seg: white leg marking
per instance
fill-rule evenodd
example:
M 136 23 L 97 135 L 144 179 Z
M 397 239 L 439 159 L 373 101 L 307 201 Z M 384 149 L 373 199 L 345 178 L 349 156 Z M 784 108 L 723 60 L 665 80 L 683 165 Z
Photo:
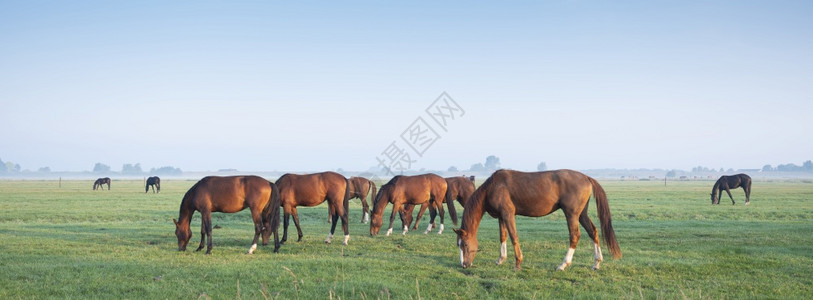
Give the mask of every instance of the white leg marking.
M 563 262 L 557 269 L 558 270 L 563 270 L 568 266 L 571 264 L 574 252 L 575 252 L 575 249 L 573 248 L 569 248 Z
M 332 242 L 333 234 L 329 234 L 325 241 L 325 243 L 331 244 L 330 243 Z
M 364 214 L 363 221 L 364 224 L 367 224 L 369 220 L 369 215 L 366 211 Z
M 600 264 L 603 260 L 603 258 L 599 243 L 594 243 L 594 263 L 593 270 L 598 270 Z
M 349 235 L 345 235 L 344 238 L 343 245 L 348 245 L 348 240 L 349 242 L 350 237 Z
M 386 236 L 390 236 L 392 234 L 393 230 L 392 228 L 389 228 L 386 234 Z
M 406 225 L 404 225 L 402 235 L 406 235 L 408 231 L 408 226 Z
M 424 233 L 425 234 L 426 234 L 432 230 L 433 229 L 433 225 L 431 222 L 427 227 L 427 228 Z
M 503 263 L 507 257 L 507 244 L 506 242 L 502 242 L 500 248 L 500 256 L 497 261 L 496 264 L 499 265 Z
M 256 250 L 257 246 L 256 242 L 255 244 L 252 244 L 252 245 L 247 253 L 247 254 L 251 254 Z
M 442 233 L 444 230 L 444 224 L 440 224 L 438 234 L 442 234 Z

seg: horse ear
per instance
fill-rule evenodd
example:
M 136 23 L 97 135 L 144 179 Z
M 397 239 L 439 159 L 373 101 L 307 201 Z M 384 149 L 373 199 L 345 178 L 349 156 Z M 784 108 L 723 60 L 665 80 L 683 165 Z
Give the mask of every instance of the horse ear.
M 172 220 L 175 225 L 178 226 L 179 225 L 176 219 L 173 218 Z

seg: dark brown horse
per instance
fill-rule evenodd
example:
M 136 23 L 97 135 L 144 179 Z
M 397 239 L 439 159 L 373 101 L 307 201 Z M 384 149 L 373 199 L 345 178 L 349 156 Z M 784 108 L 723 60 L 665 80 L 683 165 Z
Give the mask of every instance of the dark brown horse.
M 102 189 L 103 191 L 103 184 L 107 184 L 108 188 L 108 190 L 110 190 L 110 186 L 111 180 L 109 177 L 104 177 L 106 178 L 99 178 L 95 181 L 93 186 L 93 190 L 95 190 L 98 188 Z
M 711 194 L 711 201 L 713 205 L 718 204 L 722 195 L 722 191 L 725 191 L 729 196 L 732 202 L 732 205 L 735 204 L 733 197 L 729 189 L 734 189 L 742 187 L 746 196 L 745 206 L 750 204 L 751 182 L 752 182 L 751 177 L 745 174 L 737 174 L 728 176 L 724 175 L 719 178 L 714 185 Z
M 349 192 L 349 182 L 343 175 L 333 172 L 325 172 L 305 175 L 285 174 L 276 181 L 281 194 L 281 204 L 284 210 L 284 230 L 281 242 L 287 241 L 289 219 L 292 215 L 298 232 L 298 242 L 303 238 L 296 207 L 301 206 L 312 207 L 327 201 L 332 219 L 331 230 L 325 242 L 331 244 L 337 221 L 341 217 L 344 236 L 343 244 L 346 245 L 349 239 L 348 220 Z
M 455 225 L 457 225 L 457 214 L 453 204 L 456 199 L 461 206 L 465 206 L 465 201 L 468 200 L 475 189 L 474 180 L 475 176 L 457 176 L 445 178 L 447 185 L 447 190 L 445 198 L 445 201 L 449 209 L 449 213 Z M 411 225 L 413 220 L 412 214 L 413 216 L 414 205 L 404 205 L 404 211 L 406 218 L 407 226 Z M 435 205 L 429 206 L 430 216 L 430 224 L 434 226 L 434 222 L 437 215 L 437 209 Z M 411 230 L 417 230 L 417 221 L 416 224 L 412 226 Z M 421 209 L 425 209 L 423 205 Z
M 160 192 L 160 178 L 157 176 L 153 176 L 146 179 L 145 192 L 146 194 L 149 190 L 150 186 L 154 187 L 153 188 L 153 193 Z
M 463 268 L 471 266 L 478 247 L 477 234 L 482 217 L 486 213 L 499 220 L 501 249 L 499 258 L 496 263 L 501 264 L 507 257 L 506 235 L 510 235 L 514 249 L 516 262 L 515 268 L 519 270 L 523 257 L 520 249 L 514 215 L 541 217 L 560 209 L 564 212 L 570 236 L 569 248 L 563 262 L 557 269 L 562 270 L 569 266 L 580 236 L 579 223 L 584 227 L 594 244 L 594 262 L 593 269 L 598 269 L 600 263 L 603 259 L 600 247 L 598 232 L 588 215 L 587 209 L 589 197 L 593 194 L 597 204 L 598 215 L 605 241 L 614 258 L 622 257 L 612 226 L 610 210 L 606 195 L 602 187 L 592 178 L 576 171 L 568 170 L 561 170 L 529 173 L 509 170 L 498 170 L 489 177 L 474 193 L 465 206 L 460 230 L 455 230 L 458 236 L 457 241 L 460 251 L 460 260 Z
M 178 251 L 185 251 L 192 234 L 190 227 L 191 220 L 195 211 L 199 211 L 202 219 L 201 228 L 201 241 L 199 247 L 194 251 L 201 251 L 208 236 L 208 241 L 206 254 L 210 254 L 213 246 L 211 216 L 211 212 L 236 213 L 249 207 L 254 224 L 255 234 L 252 244 L 247 253 L 251 255 L 256 248 L 259 236 L 262 232 L 263 245 L 267 245 L 270 234 L 274 232 L 275 245 L 274 252 L 277 252 L 280 246 L 278 235 L 280 195 L 276 185 L 258 176 L 231 176 L 227 177 L 209 176 L 200 180 L 187 191 L 182 200 L 178 220 L 172 219 L 176 227 L 176 235 L 178 239 Z
M 350 183 L 349 188 L 349 195 L 350 199 L 354 198 L 358 198 L 361 200 L 363 207 L 363 214 L 361 222 L 366 224 L 369 219 L 369 206 L 367 200 L 366 200 L 369 193 L 371 195 L 371 199 L 376 196 L 377 192 L 377 188 L 374 182 L 362 177 L 352 177 L 348 179 Z
M 383 213 L 388 203 L 393 203 L 393 207 L 388 230 L 386 235 L 389 236 L 392 232 L 392 226 L 396 214 L 402 211 L 402 207 L 407 204 L 418 205 L 427 204 L 432 205 L 436 205 L 440 211 L 440 216 L 441 220 L 438 234 L 443 233 L 443 222 L 444 214 L 442 204 L 445 198 L 447 186 L 445 180 L 440 176 L 433 174 L 424 174 L 413 176 L 395 176 L 386 184 L 381 187 L 374 201 L 371 221 L 370 224 L 370 233 L 373 237 L 378 234 L 383 223 Z M 404 224 L 404 230 L 402 234 L 406 234 L 408 228 L 404 214 L 401 214 L 402 223 Z M 418 223 L 424 212 L 425 206 L 423 206 L 418 215 L 416 223 Z M 431 224 L 427 228 L 427 232 L 432 230 Z

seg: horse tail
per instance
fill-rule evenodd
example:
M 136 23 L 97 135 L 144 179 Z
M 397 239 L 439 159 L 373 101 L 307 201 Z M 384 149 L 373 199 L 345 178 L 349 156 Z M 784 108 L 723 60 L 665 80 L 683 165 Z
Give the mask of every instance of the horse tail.
M 279 214 L 281 203 L 281 199 L 279 189 L 275 183 L 268 181 L 271 188 L 271 195 L 268 203 L 263 210 L 262 215 L 264 224 L 268 224 L 270 227 L 266 230 L 277 231 L 279 226 L 280 220 Z
M 615 259 L 621 258 L 622 254 L 613 230 L 610 209 L 605 191 L 596 180 L 588 176 L 588 178 L 592 186 L 594 198 L 596 199 L 598 215 L 601 225 L 601 229 L 604 240 L 607 245 L 609 250 Z
M 377 194 L 377 188 L 375 183 L 371 180 L 369 180 L 370 190 L 370 198 L 371 202 L 373 201 Z M 366 196 L 363 200 L 364 207 L 364 211 L 369 214 L 369 206 L 366 201 Z
M 452 198 L 452 187 L 447 185 L 447 187 L 445 195 L 445 201 L 447 205 L 450 217 L 451 217 L 453 222 L 454 226 L 458 226 L 458 218 L 454 202 L 455 199 Z
M 350 194 L 350 180 L 346 178 L 345 179 L 346 187 L 343 201 L 344 211 L 344 218 L 349 218 L 349 202 L 351 197 Z

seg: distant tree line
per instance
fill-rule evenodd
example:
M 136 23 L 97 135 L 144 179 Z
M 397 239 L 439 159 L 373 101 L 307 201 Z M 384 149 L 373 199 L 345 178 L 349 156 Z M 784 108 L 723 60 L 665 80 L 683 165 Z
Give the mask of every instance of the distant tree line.
M 800 166 L 796 165 L 792 163 L 785 164 L 781 164 L 774 167 L 769 164 L 762 167 L 762 171 L 765 172 L 779 171 L 780 172 L 813 172 L 813 161 L 807 160 Z

